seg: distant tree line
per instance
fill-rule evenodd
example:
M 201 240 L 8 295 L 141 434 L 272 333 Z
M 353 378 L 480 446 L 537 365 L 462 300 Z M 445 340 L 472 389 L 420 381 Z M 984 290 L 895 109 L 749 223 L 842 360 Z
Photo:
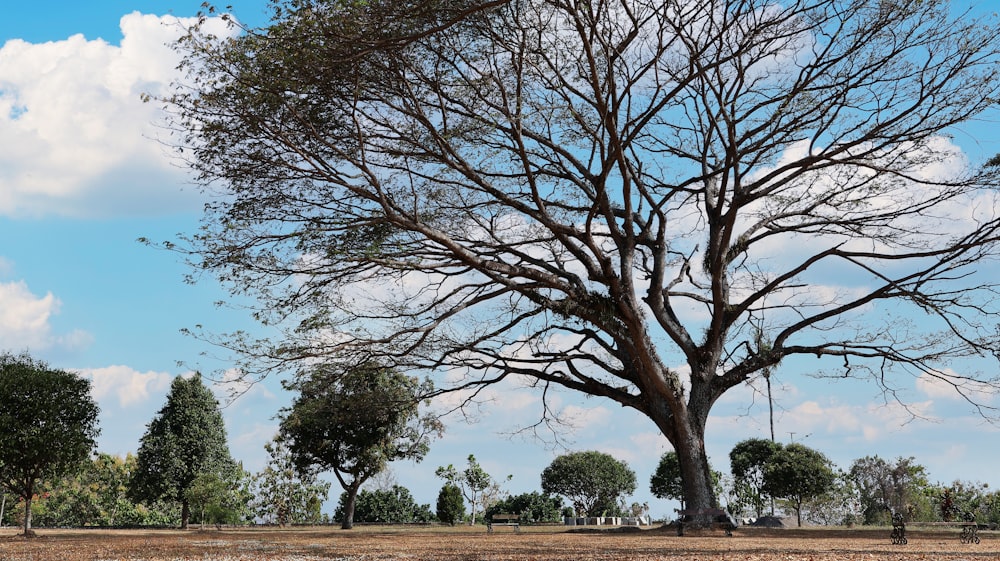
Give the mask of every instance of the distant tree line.
M 418 397 L 428 390 L 421 382 L 375 364 L 311 366 L 288 385 L 300 394 L 283 414 L 280 432 L 265 447 L 270 459 L 260 472 L 250 473 L 231 457 L 218 401 L 197 375 L 174 378 L 164 405 L 147 426 L 136 455 L 119 456 L 95 452 L 98 410 L 91 397 L 89 381 L 24 355 L 0 354 L 0 419 L 5 429 L 0 437 L 0 522 L 20 525 L 29 536 L 33 527 L 117 527 L 263 523 L 280 525 L 331 522 L 321 511 L 331 485 L 318 476 L 330 470 L 344 489 L 332 518 L 348 529 L 355 523 L 480 523 L 499 512 L 520 514 L 522 523 L 559 521 L 563 516 L 627 516 L 648 513 L 648 505 L 627 502 L 637 485 L 636 474 L 626 463 L 600 451 L 571 452 L 557 457 L 540 474 L 540 490 L 512 496 L 503 487 L 511 478 L 491 474 L 470 454 L 464 467 L 441 466 L 434 473 L 444 481 L 434 506 L 417 503 L 408 489 L 394 483 L 367 490 L 361 487 L 396 459 L 422 460 L 432 438 L 443 430 L 439 420 L 418 414 Z M 801 443 L 783 444 L 764 439 L 750 439 L 737 443 L 729 453 L 730 473 L 711 470 L 712 484 L 724 507 L 739 518 L 793 513 L 798 524 L 849 525 L 886 525 L 897 512 L 909 521 L 949 521 L 972 515 L 979 523 L 1000 524 L 1000 493 L 979 482 L 932 483 L 926 469 L 912 457 L 887 460 L 874 455 L 857 459 L 842 471 L 823 454 Z M 679 457 L 672 451 L 663 454 L 649 482 L 653 496 L 685 502 Z
M 846 470 L 838 468 L 824 454 L 800 443 L 783 444 L 764 439 L 749 439 L 737 443 L 729 454 L 730 474 L 713 471 L 714 484 L 728 511 L 737 517 L 754 518 L 770 515 L 794 514 L 798 525 L 805 523 L 821 525 L 888 525 L 896 512 L 909 521 L 931 522 L 957 520 L 970 515 L 983 524 L 1000 524 L 1000 491 L 992 491 L 987 483 L 963 481 L 948 483 L 932 482 L 926 469 L 912 457 L 888 460 L 875 455 L 855 459 Z M 683 501 L 678 463 L 674 451 L 663 455 L 651 482 L 653 496 Z

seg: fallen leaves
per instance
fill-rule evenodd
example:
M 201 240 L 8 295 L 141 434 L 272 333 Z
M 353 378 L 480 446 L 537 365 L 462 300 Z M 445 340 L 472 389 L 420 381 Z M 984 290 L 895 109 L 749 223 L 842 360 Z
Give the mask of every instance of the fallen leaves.
M 1000 537 L 985 531 L 980 545 L 960 544 L 958 535 L 945 532 L 912 532 L 907 546 L 890 545 L 888 529 L 838 530 L 834 529 L 782 530 L 739 529 L 733 538 L 710 532 L 679 537 L 668 531 L 655 529 L 634 533 L 573 533 L 560 526 L 526 527 L 520 534 L 504 533 L 487 534 L 484 527 L 398 526 L 360 526 L 348 532 L 332 527 L 289 528 L 239 528 L 219 530 L 40 530 L 38 539 L 19 538 L 10 530 L 0 531 L 0 558 L 4 561 L 381 561 L 393 560 L 418 561 L 664 561 L 947 561 L 994 558 L 1000 555 Z

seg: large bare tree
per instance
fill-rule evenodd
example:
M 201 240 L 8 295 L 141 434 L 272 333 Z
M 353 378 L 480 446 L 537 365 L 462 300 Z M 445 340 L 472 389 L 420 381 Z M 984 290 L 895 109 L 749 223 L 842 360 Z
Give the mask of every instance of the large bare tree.
M 269 26 L 222 39 L 194 30 L 179 44 L 188 73 L 165 100 L 183 155 L 217 197 L 207 206 L 202 231 L 181 244 L 198 269 L 259 300 L 258 319 L 281 330 L 271 341 L 222 336 L 222 342 L 245 353 L 247 372 L 260 374 L 306 359 L 374 360 L 400 370 L 447 373 L 437 388 L 473 392 L 511 377 L 544 390 L 555 386 L 613 400 L 650 418 L 678 452 L 687 507 L 700 510 L 715 505 L 704 444 L 706 423 L 713 405 L 726 391 L 760 377 L 789 356 L 816 357 L 821 372 L 868 379 L 892 399 L 915 376 L 929 376 L 956 387 L 986 416 L 993 414 L 981 392 L 994 389 L 976 361 L 967 369 L 953 358 L 994 356 L 998 351 L 996 278 L 977 269 L 998 257 L 997 169 L 965 157 L 948 136 L 992 110 L 998 96 L 998 26 L 939 0 L 365 0 L 286 0 Z

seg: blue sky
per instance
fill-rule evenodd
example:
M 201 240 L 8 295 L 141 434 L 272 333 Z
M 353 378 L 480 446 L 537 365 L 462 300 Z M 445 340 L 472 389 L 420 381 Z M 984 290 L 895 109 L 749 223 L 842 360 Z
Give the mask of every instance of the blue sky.
M 140 94 L 163 86 L 173 77 L 174 55 L 163 44 L 176 34 L 176 23 L 167 16 L 193 17 L 201 0 L 78 2 L 74 1 L 11 2 L 0 19 L 0 350 L 26 351 L 59 367 L 79 371 L 93 380 L 95 397 L 102 407 L 100 450 L 120 454 L 135 450 L 146 424 L 161 406 L 171 378 L 196 368 L 213 375 L 231 366 L 212 356 L 215 350 L 179 331 L 200 324 L 212 332 L 254 327 L 242 312 L 214 305 L 228 296 L 208 279 L 194 286 L 182 282 L 187 270 L 175 255 L 138 244 L 140 236 L 160 241 L 197 228 L 202 198 L 156 138 L 156 107 L 139 102 Z M 935 481 L 976 480 L 996 485 L 997 432 L 957 399 L 936 387 L 913 381 L 906 397 L 932 420 L 912 420 L 897 407 L 884 404 L 876 388 L 859 383 L 818 381 L 805 375 L 821 366 L 807 361 L 784 363 L 774 376 L 778 397 L 777 438 L 801 441 L 825 453 L 842 468 L 864 455 L 916 457 Z M 462 465 L 471 453 L 494 475 L 514 475 L 506 489 L 515 493 L 538 490 L 540 472 L 558 452 L 535 440 L 502 436 L 538 413 L 538 395 L 505 387 L 471 425 L 455 417 L 424 463 L 394 465 L 393 474 L 420 502 L 433 503 L 442 482 L 432 475 L 437 465 Z M 660 455 L 670 448 L 649 420 L 613 404 L 568 394 L 560 397 L 577 414 L 577 429 L 567 437 L 573 450 L 601 449 L 629 462 L 640 479 L 634 500 L 650 502 L 653 516 L 668 516 L 676 504 L 651 498 L 647 484 Z M 224 408 L 232 452 L 253 472 L 265 462 L 264 443 L 274 434 L 274 416 L 289 399 L 276 380 L 268 380 Z M 747 387 L 723 397 L 710 424 L 707 445 L 715 467 L 728 472 L 728 452 L 738 440 L 768 435 L 766 401 Z M 970 126 L 955 140 L 974 157 L 999 151 L 995 128 Z M 238 17 L 253 25 L 265 24 L 266 4 L 263 0 L 230 0 Z

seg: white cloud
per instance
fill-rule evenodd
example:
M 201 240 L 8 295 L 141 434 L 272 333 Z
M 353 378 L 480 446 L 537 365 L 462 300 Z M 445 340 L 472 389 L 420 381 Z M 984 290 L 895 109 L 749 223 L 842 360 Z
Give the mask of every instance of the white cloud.
M 884 438 L 888 435 L 905 429 L 916 415 L 925 418 L 930 418 L 931 402 L 918 402 L 907 404 L 907 408 L 895 403 L 872 403 L 861 405 L 854 405 L 835 402 L 823 403 L 811 400 L 802 403 L 783 414 L 780 422 L 781 428 L 790 427 L 795 428 L 800 439 L 815 432 L 842 436 L 847 438 L 860 437 L 865 441 L 870 442 Z
M 85 347 L 91 343 L 93 336 L 79 329 L 66 335 L 57 335 L 52 332 L 50 319 L 59 312 L 61 302 L 51 292 L 41 296 L 34 295 L 23 281 L 0 283 L 0 339 L 3 349 L 9 351 L 53 349 L 51 348 L 76 349 Z
M 241 369 L 231 368 L 222 372 L 220 378 L 211 380 L 209 386 L 218 401 L 225 406 L 242 398 L 257 395 L 266 399 L 272 399 L 276 396 L 261 381 L 248 378 Z
M 988 383 L 964 378 L 958 373 L 950 368 L 933 373 L 923 373 L 917 378 L 915 383 L 918 390 L 930 398 L 964 401 L 970 400 L 980 404 L 988 404 L 994 401 L 997 394 L 997 389 Z
M 563 422 L 572 427 L 578 432 L 593 430 L 608 430 L 612 428 L 608 423 L 611 417 L 611 411 L 603 406 L 591 407 L 583 407 L 575 405 L 567 405 L 559 412 L 558 416 Z
M 102 368 L 76 370 L 80 375 L 92 381 L 92 392 L 94 399 L 100 402 L 110 398 L 116 398 L 120 407 L 127 407 L 145 402 L 150 398 L 151 392 L 164 393 L 170 385 L 174 376 L 168 373 L 148 371 L 144 373 L 123 365 L 114 365 Z
M 183 20 L 170 16 L 160 17 L 133 13 L 120 20 L 124 37 L 120 47 L 78 35 L 59 41 L 36 44 L 14 39 L 0 47 L 0 215 L 96 215 L 114 213 L 149 213 L 193 204 L 192 195 L 181 196 L 176 186 L 185 179 L 162 145 L 154 139 L 158 133 L 155 123 L 162 120 L 156 103 L 142 103 L 141 93 L 159 93 L 176 76 L 177 54 L 168 46 L 193 19 Z M 214 23 L 220 35 L 225 32 L 220 23 Z

